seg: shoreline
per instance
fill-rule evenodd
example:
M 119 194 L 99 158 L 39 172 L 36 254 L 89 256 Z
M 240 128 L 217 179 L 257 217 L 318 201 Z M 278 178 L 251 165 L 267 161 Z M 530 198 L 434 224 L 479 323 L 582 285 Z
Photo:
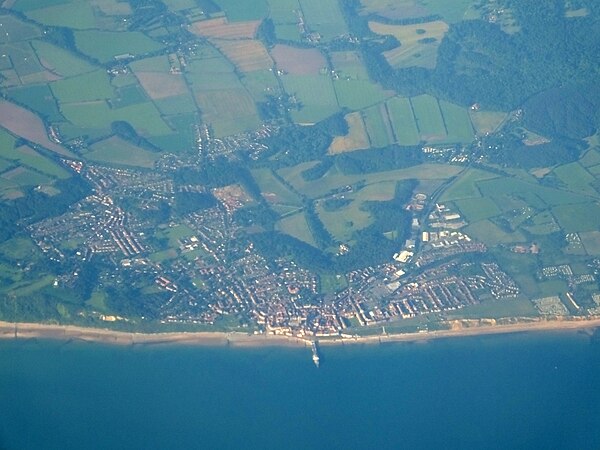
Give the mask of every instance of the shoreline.
M 365 336 L 314 338 L 265 334 L 247 334 L 239 332 L 179 332 L 147 333 L 125 332 L 99 328 L 91 328 L 68 325 L 52 325 L 48 324 L 0 322 L 0 340 L 22 340 L 41 339 L 92 342 L 113 345 L 192 345 L 218 347 L 265 347 L 270 346 L 283 347 L 310 347 L 312 340 L 318 340 L 320 346 L 326 346 L 391 343 L 396 342 L 426 342 L 431 340 L 458 337 L 493 335 L 503 334 L 590 330 L 600 327 L 600 317 L 591 319 L 563 320 L 544 320 L 491 325 L 487 324 L 445 330 Z

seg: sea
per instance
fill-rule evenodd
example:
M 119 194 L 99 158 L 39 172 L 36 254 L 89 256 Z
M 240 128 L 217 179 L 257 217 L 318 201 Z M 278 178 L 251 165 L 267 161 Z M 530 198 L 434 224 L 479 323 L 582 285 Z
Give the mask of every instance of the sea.
M 95 343 L 50 340 L 0 341 L 0 449 L 463 449 L 600 449 L 600 339 L 581 332 L 561 333 L 534 333 L 442 339 L 425 342 L 321 347 L 321 367 L 314 367 L 309 348 L 258 347 L 250 348 L 161 345 L 113 346 Z

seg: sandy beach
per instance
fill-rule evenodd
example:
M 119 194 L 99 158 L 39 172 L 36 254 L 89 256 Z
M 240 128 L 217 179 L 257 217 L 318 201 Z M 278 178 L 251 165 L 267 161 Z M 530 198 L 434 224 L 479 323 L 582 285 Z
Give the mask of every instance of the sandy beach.
M 118 345 L 153 345 L 166 344 L 245 347 L 268 346 L 283 346 L 304 347 L 310 345 L 311 337 L 299 337 L 264 334 L 249 334 L 237 332 L 188 332 L 142 333 L 123 332 L 106 329 L 60 325 L 0 322 L 0 339 L 48 339 L 86 341 Z M 347 336 L 318 338 L 320 345 L 340 345 L 373 344 L 392 342 L 413 342 L 444 338 L 529 332 L 543 332 L 593 329 L 600 326 L 600 317 L 590 319 L 544 320 L 492 325 L 488 324 L 456 328 L 448 330 L 368 336 Z

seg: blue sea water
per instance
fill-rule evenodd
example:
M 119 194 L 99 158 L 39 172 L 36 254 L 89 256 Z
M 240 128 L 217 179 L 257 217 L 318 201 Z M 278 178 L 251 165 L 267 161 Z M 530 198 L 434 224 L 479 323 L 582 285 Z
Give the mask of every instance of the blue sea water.
M 0 449 L 165 449 L 188 448 L 217 449 L 323 448 L 344 449 L 471 449 L 478 448 L 564 449 L 600 449 L 600 342 L 584 334 L 562 333 L 494 336 L 440 340 L 422 343 L 322 348 L 322 365 L 318 370 L 311 361 L 309 349 L 281 348 L 215 348 L 180 346 L 153 346 L 119 347 L 77 342 L 41 341 L 0 341 Z

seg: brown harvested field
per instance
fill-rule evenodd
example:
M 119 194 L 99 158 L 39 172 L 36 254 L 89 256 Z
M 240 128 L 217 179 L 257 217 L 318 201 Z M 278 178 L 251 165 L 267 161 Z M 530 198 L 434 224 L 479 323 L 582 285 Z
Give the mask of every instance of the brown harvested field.
M 328 153 L 332 154 L 336 154 L 353 151 L 361 149 L 365 149 L 369 147 L 369 140 L 365 125 L 360 112 L 354 112 L 344 116 L 349 127 L 349 133 L 345 136 L 336 136 L 329 148 Z
M 192 23 L 189 28 L 191 32 L 199 36 L 212 38 L 231 39 L 253 39 L 261 22 L 259 21 L 251 21 L 228 23 L 226 18 L 217 18 L 208 20 Z
M 273 67 L 273 61 L 263 44 L 257 40 L 218 40 L 216 39 L 211 42 L 240 70 L 246 72 L 269 69 Z
M 74 157 L 74 155 L 61 146 L 49 140 L 44 123 L 38 116 L 26 109 L 4 100 L 0 100 L 0 125 L 16 135 L 22 137 L 47 149 L 64 156 Z
M 318 74 L 322 68 L 328 66 L 324 57 L 318 49 L 301 49 L 292 47 L 285 45 L 278 44 L 271 50 L 271 54 L 276 62 L 278 69 L 283 70 L 294 75 L 313 75 Z
M 156 100 L 184 94 L 188 92 L 188 89 L 182 74 L 176 74 L 156 72 L 135 72 L 135 74 L 143 88 L 151 99 Z

